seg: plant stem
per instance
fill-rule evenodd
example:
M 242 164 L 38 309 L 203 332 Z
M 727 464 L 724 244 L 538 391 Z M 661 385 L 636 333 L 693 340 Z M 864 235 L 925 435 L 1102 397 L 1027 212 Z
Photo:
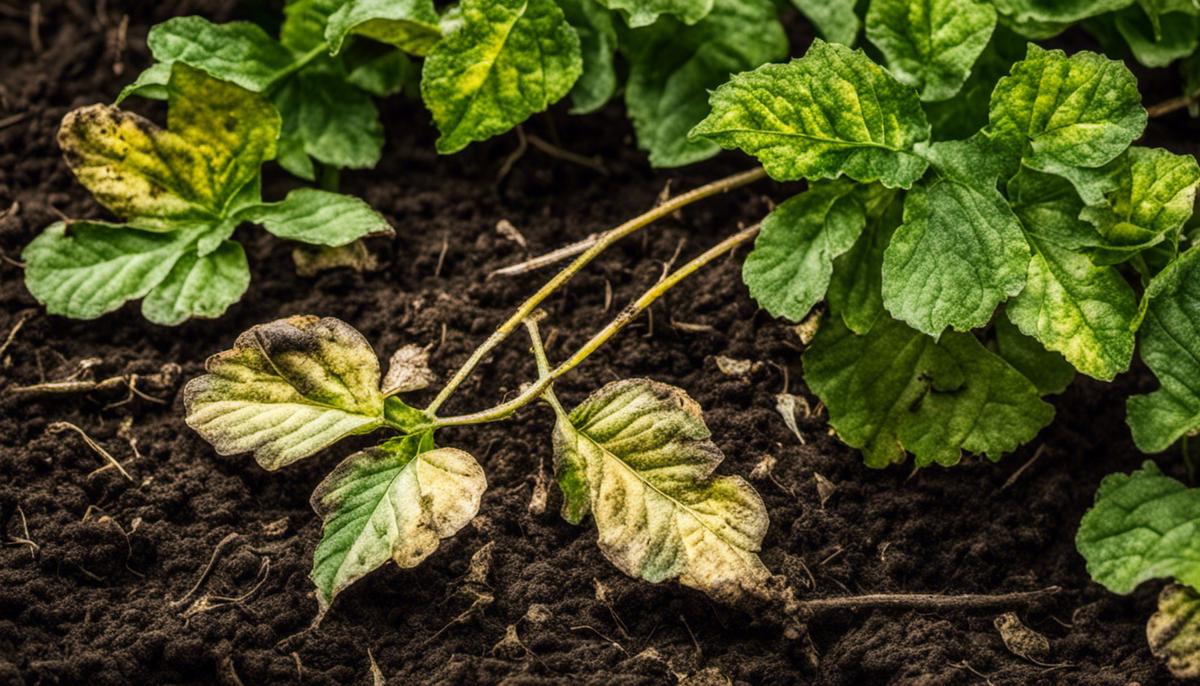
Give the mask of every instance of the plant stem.
M 551 373 L 551 369 L 535 318 L 531 317 L 524 322 L 530 336 L 532 349 L 537 365 L 539 380 L 549 377 Z M 542 395 L 543 400 L 547 402 L 555 412 L 558 417 L 563 417 L 567 414 L 554 393 L 552 386 L 548 385 Z
M 663 279 L 628 306 L 606 326 L 598 332 L 573 355 L 546 374 L 540 375 L 538 381 L 528 387 L 516 398 L 483 411 L 457 416 L 433 419 L 430 424 L 414 430 L 428 430 L 451 426 L 469 425 L 496 421 L 504 419 L 543 394 L 553 382 L 583 362 L 587 357 L 631 322 L 643 311 L 674 286 L 710 262 L 757 235 L 761 226 L 756 224 L 731 236 L 681 267 Z
M 1196 96 L 1186 95 L 1182 95 L 1147 107 L 1147 113 L 1148 117 L 1153 118 L 1164 116 L 1188 107 L 1197 101 Z
M 661 218 L 697 201 L 765 178 L 765 172 L 761 167 L 715 181 L 673 198 L 603 234 L 598 240 L 518 307 L 514 314 L 477 348 L 426 408 L 425 412 L 432 416 L 445 403 L 485 357 L 511 334 L 537 307 L 585 266 L 616 242 Z
M 798 609 L 802 611 L 819 612 L 847 609 L 888 608 L 923 610 L 965 609 L 993 609 L 1027 604 L 1058 593 L 1061 589 L 1056 585 L 1038 590 L 991 595 L 985 594 L 946 595 L 930 594 L 872 594 L 857 596 L 836 597 L 798 601 Z
M 328 43 L 322 42 L 290 64 L 287 68 L 278 74 L 274 78 L 263 91 L 264 95 L 268 96 L 274 93 L 284 82 L 289 77 L 302 69 L 321 55 L 328 52 Z

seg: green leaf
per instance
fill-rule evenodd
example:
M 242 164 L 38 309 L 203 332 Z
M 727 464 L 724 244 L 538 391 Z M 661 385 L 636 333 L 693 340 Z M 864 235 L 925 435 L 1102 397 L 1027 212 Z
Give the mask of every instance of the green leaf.
M 1095 505 L 1083 516 L 1076 539 L 1076 547 L 1087 562 L 1087 571 L 1095 581 L 1114 593 L 1128 594 L 1144 581 L 1160 578 L 1170 578 L 1193 587 L 1200 585 L 1200 492 L 1162 474 L 1154 463 L 1146 461 L 1140 469 L 1129 475 L 1112 474 L 1104 478 L 1096 495 Z
M 103 104 L 76 109 L 65 116 L 58 138 L 69 167 L 101 204 L 120 217 L 147 229 L 170 230 L 183 224 L 214 223 L 237 194 L 258 178 L 261 162 L 274 156 L 280 121 L 274 109 L 260 96 L 183 65 L 175 65 L 171 78 L 167 131 L 138 116 Z
M 389 50 L 385 53 L 354 63 L 345 80 L 358 88 L 378 97 L 387 97 L 401 92 L 410 82 L 415 83 L 418 73 L 416 65 L 402 52 L 395 50 Z
M 351 168 L 370 168 L 379 162 L 384 141 L 384 133 L 377 109 L 370 96 L 352 85 L 339 75 L 314 71 L 304 71 L 288 81 L 274 96 L 274 102 L 283 117 L 283 137 L 300 141 L 304 152 L 326 165 Z
M 788 51 L 787 38 L 771 0 L 717 0 L 711 13 L 700 22 L 690 27 L 667 18 L 646 29 L 633 32 L 630 40 L 630 73 L 626 89 L 626 104 L 637 134 L 639 147 L 649 152 L 651 164 L 656 167 L 682 166 L 708 158 L 719 152 L 719 146 L 706 139 L 689 140 L 688 133 L 709 114 L 708 92 L 726 82 L 732 74 L 755 68 L 767 62 L 785 58 Z
M 164 325 L 177 325 L 192 317 L 215 318 L 220 316 L 245 293 L 250 281 L 250 272 L 244 251 L 239 244 L 226 240 L 214 251 L 202 257 L 191 250 L 176 261 L 168 275 L 149 292 L 142 304 L 143 315 L 150 321 Z
M 571 91 L 572 113 L 580 114 L 593 112 L 604 106 L 616 93 L 618 82 L 614 62 L 614 52 L 618 42 L 612 14 L 594 0 L 560 0 L 559 4 L 568 22 L 579 36 L 581 48 L 582 72 Z
M 1023 333 L 1037 339 L 1050 350 L 1061 352 L 1076 369 L 1095 378 L 1109 380 L 1128 368 L 1133 352 L 1138 307 L 1134 293 L 1123 277 L 1112 267 L 1096 266 L 1079 248 L 1096 242 L 1094 232 L 1078 218 L 1082 205 L 1064 181 L 1024 169 L 1009 185 L 1010 196 L 1034 253 L 1029 265 L 1025 289 L 1010 302 L 1006 313 Z
M 1173 676 L 1181 680 L 1194 680 L 1200 677 L 1200 594 L 1188 587 L 1174 584 L 1165 587 L 1159 595 L 1157 610 L 1147 623 L 1147 638 L 1152 654 L 1167 665 Z
M 93 319 L 118 308 L 126 301 L 143 297 L 167 277 L 176 263 L 194 247 L 197 231 L 152 232 L 101 222 L 78 221 L 67 224 L 59 222 L 46 229 L 23 250 L 22 258 L 26 263 L 26 285 L 32 295 L 46 306 L 48 312 L 77 319 Z
M 312 495 L 311 506 L 324 522 L 322 539 L 315 551 L 311 577 L 316 586 L 320 615 L 325 614 L 336 595 L 357 580 L 392 559 L 401 568 L 415 567 L 437 549 L 441 539 L 448 538 L 467 525 L 476 514 L 487 485 L 483 470 L 470 454 L 453 448 L 434 448 L 431 434 L 393 439 L 350 456 L 323 480 Z
M 1116 29 L 1128 44 L 1138 62 L 1148 67 L 1164 67 L 1195 52 L 1200 43 L 1200 17 L 1190 14 L 1175 12 L 1161 16 L 1154 15 L 1158 25 L 1151 22 L 1141 10 L 1130 8 L 1119 12 L 1114 19 Z
M 1018 220 L 996 186 L 998 155 L 990 155 L 974 141 L 937 143 L 929 152 L 942 176 L 915 186 L 905 199 L 904 222 L 896 231 L 884 255 L 882 278 L 882 298 L 889 312 L 920 331 L 937 337 L 947 326 L 962 332 L 988 323 L 998 303 L 1022 291 L 1031 254 Z
M 631 29 L 648 26 L 656 22 L 661 15 L 673 16 L 686 24 L 694 24 L 707 16 L 714 6 L 714 0 L 598 0 L 608 9 L 621 12 Z
M 350 0 L 330 17 L 325 34 L 331 54 L 335 55 L 339 53 L 347 36 L 354 34 L 392 45 L 414 55 L 426 55 L 441 38 L 438 15 L 432 0 Z
M 237 218 L 259 224 L 278 237 L 315 245 L 339 246 L 348 244 L 367 235 L 395 233 L 387 221 L 367 204 L 355 197 L 314 189 L 302 188 L 291 191 L 283 201 L 252 206 L 239 214 Z
M 1011 74 L 998 82 L 991 100 L 990 122 L 997 136 L 1019 147 L 1029 146 L 1023 160 L 1027 166 L 1043 171 L 1074 167 L 1100 167 L 1115 158 L 1142 134 L 1147 119 L 1135 78 L 1124 64 L 1084 50 L 1069 57 L 1059 50 L 1048 51 L 1031 44 L 1026 59 L 1014 65 Z
M 764 219 L 761 231 L 743 265 L 743 278 L 756 302 L 773 316 L 799 321 L 805 318 L 813 306 L 824 298 L 833 272 L 833 260 L 853 247 L 866 223 L 865 210 L 852 182 L 843 180 L 818 184 L 784 202 Z
M 832 312 L 841 316 L 847 327 L 859 334 L 866 334 L 885 311 L 882 298 L 882 267 L 885 250 L 890 243 L 895 230 L 902 222 L 902 204 L 899 192 L 873 187 L 865 193 L 866 225 L 854 246 L 833 261 L 833 272 L 826 295 Z
M 254 92 L 262 92 L 291 69 L 294 59 L 292 53 L 255 24 L 240 21 L 216 24 L 198 16 L 172 18 L 151 28 L 147 38 L 147 44 L 155 60 L 164 63 L 179 62 L 203 71 L 217 79 L 230 82 Z
M 1162 388 L 1150 394 L 1131 396 L 1127 402 L 1127 420 L 1132 430 L 1134 442 L 1141 451 L 1153 453 L 1165 450 L 1181 437 L 1200 428 L 1200 300 L 1200 248 L 1193 248 L 1185 253 L 1151 281 L 1144 296 L 1148 303 L 1141 329 L 1140 353 L 1143 360 L 1159 380 Z
M 1110 178 L 1116 188 L 1106 196 L 1107 204 L 1084 208 L 1079 216 L 1095 225 L 1102 239 L 1102 249 L 1096 251 L 1095 260 L 1106 263 L 1120 262 L 1147 248 L 1167 240 L 1174 241 L 1180 229 L 1192 214 L 1198 185 L 1200 181 L 1200 166 L 1193 155 L 1177 155 L 1163 148 L 1131 147 Z
M 238 337 L 233 348 L 210 357 L 206 364 L 207 373 L 190 381 L 183 392 L 187 423 L 223 455 L 253 451 L 259 464 L 272 471 L 315 453 L 347 435 L 372 431 L 384 424 L 384 398 L 380 388 L 380 365 L 369 343 L 354 329 L 338 319 L 296 316 L 253 327 Z
M 295 54 L 299 56 L 325 46 L 325 31 L 331 17 L 345 4 L 347 0 L 289 0 L 284 8 L 284 20 L 280 30 L 280 42 Z
M 856 0 L 792 0 L 792 4 L 811 21 L 823 38 L 827 41 L 851 46 L 855 43 L 860 26 L 860 22 L 855 10 Z
M 768 525 L 766 508 L 753 488 L 740 477 L 712 475 L 724 456 L 711 440 L 699 406 L 680 389 L 644 379 L 613 382 L 594 393 L 567 416 L 559 414 L 554 436 L 557 480 L 564 493 L 563 517 L 576 524 L 590 511 L 599 531 L 598 543 L 606 558 L 628 575 L 653 582 L 675 579 L 718 600 L 732 602 L 746 595 L 765 595 L 765 583 L 771 576 L 757 555 Z
M 929 127 L 915 91 L 903 85 L 859 51 L 815 39 L 806 56 L 786 64 L 771 64 L 736 76 L 711 94 L 712 113 L 693 130 L 691 135 L 709 138 L 723 147 L 740 149 L 758 158 L 772 178 L 783 180 L 835 178 L 843 174 L 866 184 L 877 180 L 890 188 L 908 188 L 923 175 L 928 163 L 912 151 L 914 146 L 929 139 Z
M 1049 351 L 1037 340 L 1024 334 L 1006 317 L 998 317 L 994 320 L 995 342 L 995 352 L 1036 386 L 1040 395 L 1052 395 L 1062 393 L 1075 378 L 1076 372 L 1074 368 L 1060 353 Z
M 969 138 L 987 125 L 992 92 L 998 80 L 1009 73 L 1013 64 L 1024 58 L 1027 47 L 1026 40 L 1004 26 L 997 26 L 988 44 L 975 62 L 970 74 L 956 96 L 948 100 L 926 103 L 925 110 L 932 127 L 934 140 L 953 140 Z
M 992 0 L 998 11 L 1017 22 L 1047 22 L 1072 23 L 1131 5 L 1135 0 Z
M 972 335 L 948 332 L 937 341 L 894 320 L 881 318 L 866 336 L 856 336 L 837 317 L 825 322 L 803 357 L 806 383 L 829 408 L 830 423 L 844 442 L 862 450 L 866 466 L 880 468 L 905 461 L 907 452 L 914 453 L 919 468 L 935 463 L 947 466 L 958 463 L 962 452 L 981 453 L 995 460 L 1033 438 L 1053 418 L 1053 408 L 1039 398 L 1038 388 L 998 356 L 984 348 Z
M 169 63 L 156 63 L 143 71 L 134 82 L 123 88 L 113 105 L 120 105 L 127 97 L 138 96 L 158 100 L 166 100 L 169 96 L 169 90 L 168 86 L 173 66 Z
M 972 67 L 988 43 L 997 22 L 995 9 L 989 4 L 975 0 L 872 0 L 866 18 L 867 38 L 878 47 L 886 59 L 890 70 L 900 82 L 919 89 L 923 101 L 937 101 L 949 99 L 959 92 L 971 72 Z
M 462 24 L 435 46 L 424 63 L 421 88 L 423 99 L 442 135 L 437 142 L 438 151 L 445 154 L 456 152 L 470 144 L 505 132 L 565 96 L 582 73 L 582 59 L 579 38 L 553 0 L 464 0 L 461 5 Z

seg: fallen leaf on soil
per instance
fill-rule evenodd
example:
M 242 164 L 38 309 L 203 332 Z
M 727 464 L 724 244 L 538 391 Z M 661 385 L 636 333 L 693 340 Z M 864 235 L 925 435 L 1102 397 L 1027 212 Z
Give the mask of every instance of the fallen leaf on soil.
M 789 430 L 795 435 L 802 445 L 807 444 L 799 429 L 795 419 L 797 407 L 802 408 L 806 416 L 810 415 L 811 411 L 806 400 L 798 396 L 786 393 L 780 393 L 775 396 L 776 400 L 776 409 L 781 415 Z
M 1039 664 L 1045 661 L 1049 655 L 1050 645 L 1046 637 L 1024 625 L 1015 612 L 1008 612 L 994 618 L 994 624 L 1008 650 L 1018 656 Z

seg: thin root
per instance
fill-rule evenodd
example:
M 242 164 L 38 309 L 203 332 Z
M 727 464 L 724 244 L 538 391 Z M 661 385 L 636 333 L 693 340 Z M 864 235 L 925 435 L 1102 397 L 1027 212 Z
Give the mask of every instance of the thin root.
M 105 466 L 91 472 L 86 478 L 90 478 L 96 474 L 109 468 L 114 468 L 130 482 L 134 482 L 133 478 L 115 458 L 81 428 L 69 422 L 61 421 L 52 424 L 45 430 L 49 433 L 57 434 L 67 430 L 71 430 L 77 433 L 88 447 L 98 454 L 103 459 L 107 462 Z
M 20 518 L 22 533 L 22 537 L 12 537 L 4 543 L 7 545 L 21 545 L 28 546 L 30 550 L 31 558 L 36 561 L 37 555 L 40 551 L 40 546 L 33 541 L 30 537 L 25 514 L 20 506 L 17 506 L 16 511 Z
M 180 607 L 202 586 L 214 567 L 217 560 L 227 546 L 240 538 L 240 534 L 234 532 L 225 536 L 215 547 L 208 562 L 202 571 L 194 584 L 182 597 L 170 603 L 173 607 Z

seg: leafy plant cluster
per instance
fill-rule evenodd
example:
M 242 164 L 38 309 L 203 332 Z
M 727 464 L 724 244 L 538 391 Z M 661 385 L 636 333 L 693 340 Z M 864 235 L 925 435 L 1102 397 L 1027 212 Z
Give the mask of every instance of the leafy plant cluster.
M 594 112 L 615 97 L 622 86 L 639 143 L 656 166 L 678 166 L 712 156 L 719 149 L 708 141 L 688 141 L 686 132 L 706 114 L 707 92 L 732 74 L 787 56 L 788 43 L 772 0 L 465 0 L 438 8 L 431 0 L 289 0 L 278 40 L 248 21 L 214 24 L 200 17 L 178 17 L 152 28 L 147 42 L 157 62 L 123 93 L 160 97 L 171 65 L 180 62 L 269 97 L 283 116 L 279 161 L 291 174 L 314 180 L 314 160 L 329 167 L 369 168 L 379 160 L 384 130 L 371 97 L 418 90 L 440 133 L 437 150 L 448 154 L 505 132 L 568 96 L 574 113 Z

